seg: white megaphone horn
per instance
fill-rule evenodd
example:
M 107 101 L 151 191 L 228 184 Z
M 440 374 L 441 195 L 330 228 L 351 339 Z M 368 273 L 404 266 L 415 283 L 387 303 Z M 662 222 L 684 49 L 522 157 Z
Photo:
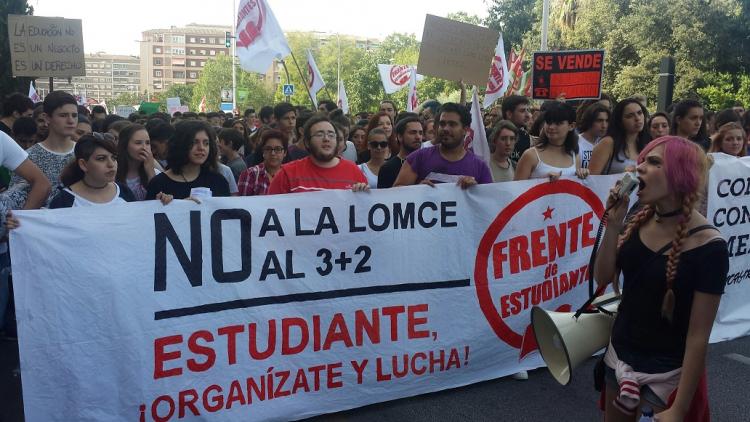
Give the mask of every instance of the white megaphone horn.
M 566 385 L 570 382 L 573 369 L 596 352 L 606 346 L 609 341 L 614 316 L 602 312 L 590 313 L 584 313 L 575 319 L 575 312 L 558 312 L 548 311 L 536 306 L 531 311 L 531 322 L 540 353 L 553 377 L 562 385 Z M 620 296 L 611 293 L 598 298 L 592 305 L 600 307 L 610 312 L 615 312 L 620 300 Z

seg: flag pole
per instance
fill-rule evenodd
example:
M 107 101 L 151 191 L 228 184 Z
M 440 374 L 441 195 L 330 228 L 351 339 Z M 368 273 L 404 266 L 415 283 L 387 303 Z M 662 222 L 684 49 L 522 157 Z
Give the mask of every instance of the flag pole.
M 309 98 L 313 107 L 314 110 L 315 108 L 315 102 L 310 91 L 308 83 L 306 79 L 302 73 L 295 56 L 294 55 L 292 51 L 291 53 L 290 53 L 293 59 L 295 65 L 308 93 Z
M 236 92 L 236 65 L 235 61 L 236 55 L 236 28 L 237 24 L 236 19 L 237 15 L 236 0 L 233 0 L 233 13 L 232 22 L 233 22 L 231 34 L 232 35 L 231 42 L 232 43 L 231 48 L 232 76 L 232 110 L 233 116 L 236 111 L 239 115 L 239 112 L 237 109 Z

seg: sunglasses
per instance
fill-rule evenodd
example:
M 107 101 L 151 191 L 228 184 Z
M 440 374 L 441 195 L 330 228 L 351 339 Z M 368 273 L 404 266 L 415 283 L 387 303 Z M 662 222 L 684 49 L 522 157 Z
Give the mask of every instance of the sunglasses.
M 369 146 L 372 148 L 379 148 L 384 149 L 388 147 L 389 145 L 387 141 L 378 142 L 372 141 L 374 142 L 369 142 Z

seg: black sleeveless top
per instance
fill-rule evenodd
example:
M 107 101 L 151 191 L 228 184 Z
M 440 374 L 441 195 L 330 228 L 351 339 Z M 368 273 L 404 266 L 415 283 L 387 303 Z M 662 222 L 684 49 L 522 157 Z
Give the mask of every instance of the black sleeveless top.
M 682 252 L 673 286 L 675 305 L 672 324 L 661 316 L 661 307 L 666 288 L 666 268 L 668 256 L 650 250 L 641 240 L 637 231 L 620 248 L 616 262 L 623 275 L 623 295 L 612 331 L 612 342 L 619 359 L 631 366 L 635 371 L 647 373 L 663 373 L 682 367 L 694 291 L 718 295 L 723 294 L 729 265 L 727 245 L 724 240 L 711 241 L 699 247 Z

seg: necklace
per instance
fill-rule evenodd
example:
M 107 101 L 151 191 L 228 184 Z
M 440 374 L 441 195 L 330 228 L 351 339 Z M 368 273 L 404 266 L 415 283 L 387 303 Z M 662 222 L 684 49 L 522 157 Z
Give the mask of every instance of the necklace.
M 109 184 L 108 182 L 106 183 L 102 186 L 94 186 L 86 182 L 85 178 L 81 179 L 81 180 L 84 185 L 89 188 L 92 189 L 98 190 L 103 189 L 109 186 Z
M 668 218 L 676 216 L 681 214 L 682 213 L 682 209 L 680 208 L 675 210 L 664 213 L 660 213 L 657 209 L 655 212 L 656 217 L 655 218 L 656 221 L 660 223 L 663 218 Z

